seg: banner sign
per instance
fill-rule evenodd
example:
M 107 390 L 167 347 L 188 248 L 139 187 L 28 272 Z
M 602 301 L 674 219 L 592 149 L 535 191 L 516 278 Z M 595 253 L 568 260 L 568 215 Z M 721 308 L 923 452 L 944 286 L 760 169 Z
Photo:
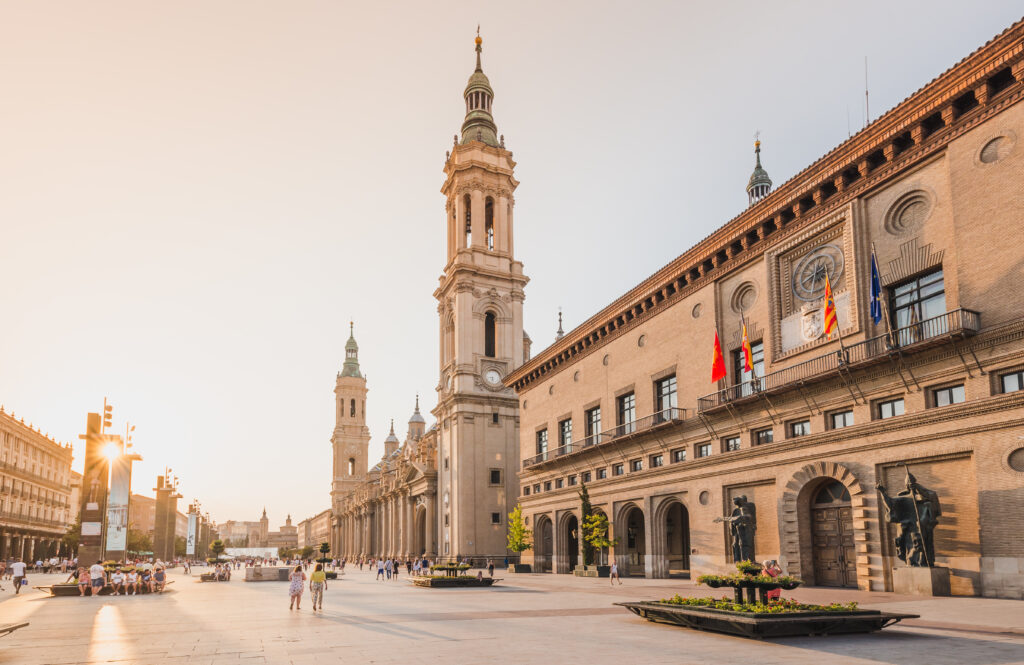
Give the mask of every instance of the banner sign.
M 126 455 L 121 455 L 111 463 L 109 498 L 107 512 L 107 523 L 106 550 L 112 552 L 125 552 L 127 545 L 128 515 L 130 488 L 130 469 L 131 461 Z
M 193 555 L 195 554 L 197 523 L 198 514 L 189 512 L 188 517 L 188 530 L 186 550 L 186 555 Z

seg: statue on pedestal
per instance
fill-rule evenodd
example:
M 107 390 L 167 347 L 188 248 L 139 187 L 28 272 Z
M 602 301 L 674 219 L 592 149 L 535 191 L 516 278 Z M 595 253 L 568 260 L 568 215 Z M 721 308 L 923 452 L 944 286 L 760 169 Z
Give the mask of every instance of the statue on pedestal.
M 733 502 L 735 507 L 729 517 L 718 517 L 713 521 L 729 523 L 732 539 L 733 561 L 754 561 L 754 537 L 756 530 L 756 507 L 753 503 L 748 501 L 745 495 L 734 497 Z
M 876 485 L 886 510 L 886 522 L 899 525 L 899 532 L 894 541 L 897 557 L 911 567 L 935 567 L 934 530 L 941 515 L 941 508 L 937 493 L 920 485 L 904 464 L 906 471 L 906 488 L 893 497 L 888 495 L 884 486 L 880 484 Z

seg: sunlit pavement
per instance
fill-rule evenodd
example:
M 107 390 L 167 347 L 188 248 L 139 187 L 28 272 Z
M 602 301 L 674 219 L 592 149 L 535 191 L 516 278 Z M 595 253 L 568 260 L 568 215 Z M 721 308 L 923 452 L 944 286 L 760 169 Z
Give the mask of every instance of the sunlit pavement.
M 162 595 L 85 598 L 52 598 L 31 589 L 14 598 L 9 581 L 0 595 L 0 622 L 30 621 L 30 626 L 0 640 L 0 663 L 17 665 L 117 662 L 151 664 L 178 663 L 405 663 L 625 664 L 734 663 L 823 664 L 846 663 L 907 665 L 1024 663 L 1024 602 L 976 598 L 918 599 L 888 594 L 809 589 L 788 594 L 805 601 L 858 600 L 863 606 L 922 614 L 922 619 L 870 635 L 798 638 L 760 642 L 649 623 L 611 604 L 620 600 L 654 599 L 693 591 L 687 581 L 627 579 L 622 586 L 609 587 L 608 581 L 567 576 L 498 574 L 505 582 L 491 589 L 433 590 L 416 588 L 404 580 L 378 583 L 369 571 L 349 570 L 342 581 L 330 581 L 322 613 L 313 613 L 307 591 L 300 611 L 288 611 L 287 582 L 245 583 L 240 573 L 230 583 L 198 583 L 197 577 L 171 572 L 171 591 Z M 64 576 L 33 575 L 31 584 L 49 584 Z

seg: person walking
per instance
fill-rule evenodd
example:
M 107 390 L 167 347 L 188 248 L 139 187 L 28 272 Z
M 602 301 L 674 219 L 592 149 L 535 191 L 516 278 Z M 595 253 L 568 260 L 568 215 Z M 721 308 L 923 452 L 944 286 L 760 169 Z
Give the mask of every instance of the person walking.
M 294 569 L 289 576 L 290 586 L 289 584 L 290 605 L 289 609 L 295 608 L 300 610 L 301 598 L 303 593 L 306 576 L 302 569 L 302 565 L 296 565 Z
M 610 584 L 614 585 L 614 583 L 617 579 L 620 586 L 622 583 L 619 574 L 617 564 L 613 558 L 611 563 L 610 572 Z
M 487 565 L 487 566 L 489 577 L 493 578 L 494 574 L 494 565 L 493 560 L 489 559 L 488 558 Z
M 14 591 L 16 595 L 20 593 L 20 589 L 26 577 L 26 565 L 19 557 L 10 567 L 10 571 L 13 576 Z
M 377 563 L 377 573 L 375 579 L 383 580 L 385 573 L 385 565 L 383 559 L 378 559 L 376 563 Z
M 310 589 L 313 607 L 313 612 L 319 608 L 322 612 L 322 606 L 323 592 L 327 589 L 326 574 L 321 563 L 317 563 L 315 570 L 310 577 Z
M 388 558 L 385 563 L 386 579 L 390 580 L 392 576 L 392 572 L 394 567 L 392 559 Z

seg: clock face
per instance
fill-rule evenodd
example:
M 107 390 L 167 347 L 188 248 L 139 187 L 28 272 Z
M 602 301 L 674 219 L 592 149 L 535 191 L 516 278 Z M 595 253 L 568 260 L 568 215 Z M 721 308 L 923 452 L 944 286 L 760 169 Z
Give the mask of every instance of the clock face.
M 492 368 L 487 371 L 485 375 L 485 378 L 488 383 L 494 384 L 498 384 L 501 380 L 501 375 L 497 370 Z

